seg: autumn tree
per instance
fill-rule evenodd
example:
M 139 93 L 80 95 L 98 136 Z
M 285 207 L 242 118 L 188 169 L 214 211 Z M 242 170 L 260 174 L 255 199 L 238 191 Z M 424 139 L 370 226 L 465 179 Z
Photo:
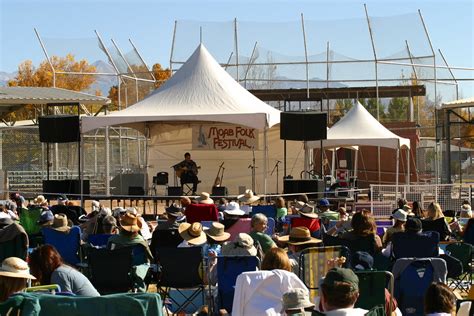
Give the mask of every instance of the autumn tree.
M 37 69 L 29 59 L 21 63 L 18 67 L 18 73 L 13 80 L 8 81 L 8 86 L 13 87 L 19 86 L 24 87 L 53 87 L 54 77 L 52 68 L 48 61 L 43 61 Z M 56 72 L 75 72 L 94 73 L 97 69 L 85 60 L 76 61 L 73 54 L 69 54 L 65 57 L 61 57 L 55 56 L 51 57 L 51 62 Z M 95 81 L 94 75 L 78 75 L 56 74 L 55 87 L 76 91 L 80 91 L 87 90 Z M 35 112 L 35 107 L 31 105 L 27 105 L 22 109 L 8 114 L 3 118 L 8 121 L 15 121 L 35 118 L 37 116 Z

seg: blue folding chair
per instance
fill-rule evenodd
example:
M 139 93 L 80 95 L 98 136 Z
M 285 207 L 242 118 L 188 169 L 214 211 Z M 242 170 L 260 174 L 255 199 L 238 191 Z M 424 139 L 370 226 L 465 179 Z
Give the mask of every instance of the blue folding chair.
M 275 228 L 276 222 L 274 218 L 268 217 L 267 228 L 265 232 L 267 235 L 272 236 L 275 231 Z
M 243 272 L 258 270 L 260 263 L 258 257 L 254 256 L 218 256 L 217 266 L 218 292 L 218 309 L 225 309 L 229 314 L 232 312 L 232 308 L 236 281 L 237 277 Z
M 274 205 L 259 205 L 255 206 L 252 206 L 252 211 L 251 215 L 253 215 L 259 213 L 263 214 L 269 218 L 275 218 L 277 213 L 276 208 Z
M 79 251 L 80 249 L 80 227 L 74 225 L 67 234 L 46 227 L 41 230 L 43 235 L 45 244 L 49 244 L 55 247 L 62 257 L 66 263 L 73 265 L 77 265 L 80 261 Z
M 108 241 L 111 236 L 114 236 L 111 234 L 96 234 L 88 236 L 87 240 L 90 245 L 99 248 L 106 248 L 107 244 Z

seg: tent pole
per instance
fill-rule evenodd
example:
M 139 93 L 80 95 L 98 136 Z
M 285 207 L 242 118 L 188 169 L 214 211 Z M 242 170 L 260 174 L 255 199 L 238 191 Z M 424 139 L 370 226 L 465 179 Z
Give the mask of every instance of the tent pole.
M 409 185 L 410 185 L 411 180 L 411 176 L 410 163 L 411 163 L 410 158 L 410 151 L 412 150 L 407 148 L 406 150 L 407 158 L 407 177 L 406 184 Z
M 355 150 L 355 155 L 354 170 L 354 177 L 356 177 L 357 179 L 358 165 L 358 156 L 359 150 Z
M 263 169 L 263 173 L 264 195 L 268 194 L 267 193 L 267 161 L 268 157 L 267 138 L 267 128 L 265 125 L 264 130 L 264 156 Z M 279 179 L 276 180 L 279 181 Z
M 109 126 L 106 126 L 105 129 L 105 178 L 106 176 L 105 183 L 105 191 L 106 196 L 110 196 L 110 180 L 109 182 L 110 176 L 110 151 L 109 130 Z
M 398 197 L 399 181 L 399 171 L 400 155 L 400 151 L 399 147 L 397 147 L 396 152 L 396 186 L 396 193 L 395 198 L 397 201 Z
M 335 178 L 336 159 L 336 154 L 337 148 L 333 148 L 332 153 L 331 171 L 331 174 L 332 178 Z

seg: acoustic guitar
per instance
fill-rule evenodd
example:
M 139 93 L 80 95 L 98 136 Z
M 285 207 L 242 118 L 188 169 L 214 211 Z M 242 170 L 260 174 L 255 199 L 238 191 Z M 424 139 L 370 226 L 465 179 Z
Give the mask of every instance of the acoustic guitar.
M 176 175 L 177 177 L 181 178 L 183 174 L 189 170 L 187 167 L 178 167 L 175 169 Z M 201 169 L 201 166 L 197 166 L 197 168 L 192 168 L 196 170 L 191 170 L 196 176 L 198 173 L 198 169 Z

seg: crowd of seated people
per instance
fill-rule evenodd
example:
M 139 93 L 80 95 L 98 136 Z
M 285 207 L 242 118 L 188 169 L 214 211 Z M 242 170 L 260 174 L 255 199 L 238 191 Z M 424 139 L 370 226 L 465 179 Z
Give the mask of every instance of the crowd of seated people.
M 439 204 L 432 202 L 424 212 L 416 200 L 411 208 L 406 200 L 402 200 L 392 214 L 393 226 L 384 228 L 383 233 L 378 232 L 376 221 L 369 210 L 349 212 L 344 208 L 333 207 L 326 198 L 313 203 L 304 195 L 289 203 L 282 197 L 277 197 L 273 202 L 275 209 L 276 232 L 267 230 L 268 217 L 260 213 L 252 213 L 261 198 L 248 189 L 244 194 L 233 200 L 220 199 L 216 204 L 205 191 L 196 199 L 185 197 L 165 208 L 158 221 L 148 222 L 133 208 L 116 207 L 113 211 L 94 200 L 88 212 L 61 195 L 52 207 L 43 196 L 39 196 L 29 205 L 18 195 L 13 195 L 11 205 L 0 205 L 0 219 L 5 218 L 22 223 L 21 218 L 37 211 L 38 215 L 33 224 L 37 225 L 37 231 L 29 221 L 27 235 L 40 234 L 51 230 L 68 236 L 75 227 L 80 227 L 80 244 L 98 248 L 105 248 L 112 251 L 128 247 L 140 246 L 142 250 L 134 254 L 134 265 L 144 265 L 151 269 L 163 244 L 177 248 L 201 247 L 206 270 L 204 283 L 218 287 L 216 267 L 220 256 L 256 256 L 262 261 L 259 273 L 244 272 L 237 280 L 233 315 L 244 315 L 248 312 L 272 315 L 271 309 L 278 315 L 282 309 L 288 314 L 304 314 L 309 309 L 328 315 L 363 315 L 369 311 L 354 307 L 359 295 L 357 276 L 350 267 L 331 269 L 321 283 L 318 300 L 314 302 L 309 301 L 307 287 L 298 278 L 300 254 L 307 248 L 340 245 L 347 246 L 353 256 L 362 253 L 377 260 L 379 254 L 384 254 L 393 263 L 407 254 L 406 242 L 413 244 L 412 255 L 424 257 L 436 257 L 444 252 L 439 248 L 439 241 L 447 241 L 455 236 L 462 238 L 474 223 L 469 217 L 473 215 L 467 203 L 458 211 L 465 224 L 450 225 L 446 220 Z M 33 280 L 34 284 L 60 284 L 61 290 L 82 296 L 96 296 L 100 295 L 78 265 L 66 262 L 55 245 L 38 245 L 24 260 L 12 257 L 5 260 L 0 269 L 0 301 L 5 301 L 12 294 L 26 289 L 26 280 Z M 206 216 L 216 214 L 214 220 L 199 219 L 199 213 L 194 212 L 201 207 L 207 211 Z M 178 242 L 162 241 L 163 232 L 175 233 Z M 193 222 L 187 222 L 186 211 L 193 211 Z M 430 290 L 437 295 L 444 295 L 442 290 Z M 432 314 L 435 307 L 427 307 Z M 259 297 L 267 297 L 264 303 Z M 99 242 L 98 236 L 106 241 Z M 146 291 L 146 286 L 138 289 Z M 248 295 L 250 288 L 253 295 Z

